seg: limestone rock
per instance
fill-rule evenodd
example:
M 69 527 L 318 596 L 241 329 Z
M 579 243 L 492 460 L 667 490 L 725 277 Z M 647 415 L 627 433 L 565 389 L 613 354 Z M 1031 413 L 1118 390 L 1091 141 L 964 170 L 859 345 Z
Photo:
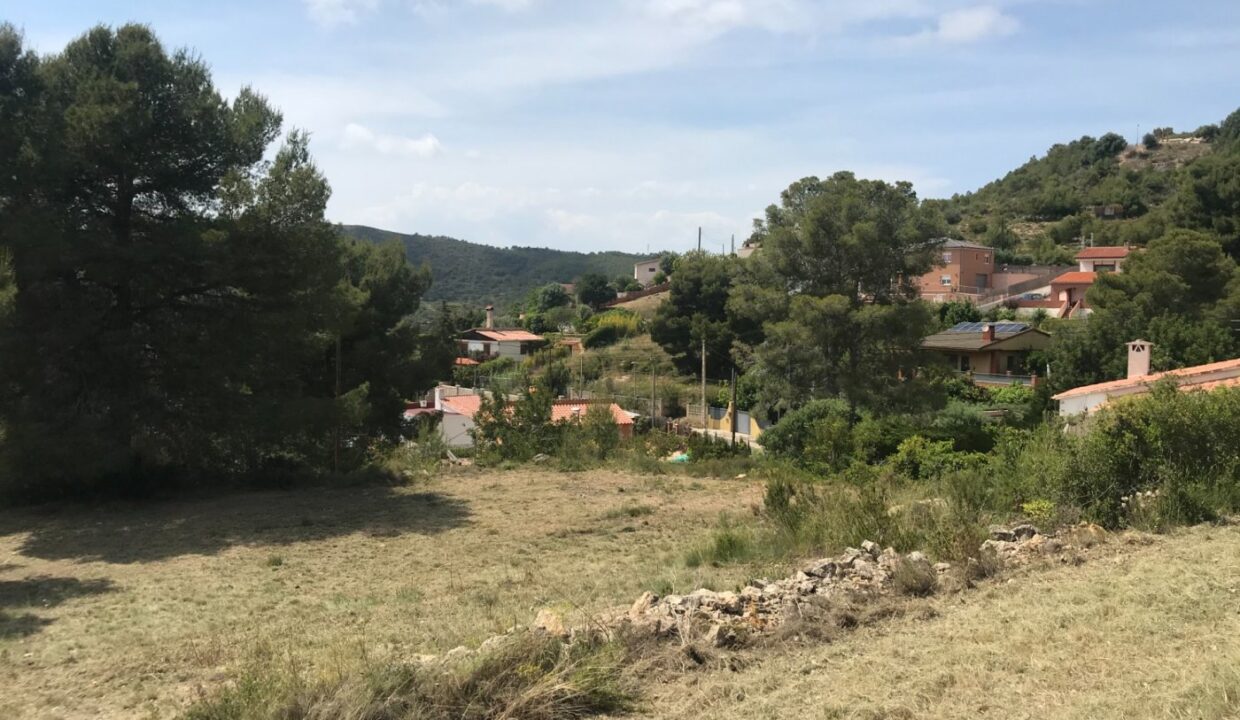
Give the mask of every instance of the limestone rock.
M 658 596 L 647 590 L 634 602 L 629 611 L 629 617 L 636 617 L 646 614 L 658 601 Z
M 535 619 L 532 626 L 535 629 L 540 630 L 550 635 L 558 637 L 565 637 L 569 634 L 560 615 L 551 609 L 545 608 L 540 610 Z

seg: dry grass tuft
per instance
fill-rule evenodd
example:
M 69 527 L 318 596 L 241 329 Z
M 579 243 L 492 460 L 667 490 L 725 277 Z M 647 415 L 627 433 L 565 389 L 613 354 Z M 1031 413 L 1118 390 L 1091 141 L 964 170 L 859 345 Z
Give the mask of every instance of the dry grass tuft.
M 492 718 L 519 720 L 546 720 L 576 718 L 630 708 L 634 690 L 624 684 L 625 647 L 600 637 L 582 637 L 568 643 L 538 632 L 522 632 L 475 654 L 423 664 L 391 663 L 357 670 L 316 681 L 293 669 L 268 662 L 253 669 L 236 684 L 196 703 L 184 716 L 184 720 L 283 720 L 287 718 L 367 720 L 480 720 Z
M 892 581 L 896 592 L 902 595 L 917 597 L 925 597 L 933 594 L 937 588 L 938 582 L 937 573 L 928 561 L 901 559 L 893 570 Z

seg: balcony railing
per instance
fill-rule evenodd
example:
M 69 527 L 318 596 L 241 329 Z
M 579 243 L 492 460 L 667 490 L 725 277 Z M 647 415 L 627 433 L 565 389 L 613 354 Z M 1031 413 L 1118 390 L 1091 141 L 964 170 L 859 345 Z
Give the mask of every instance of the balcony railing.
M 1033 386 L 1037 384 L 1037 378 L 1033 375 L 1001 374 L 966 372 L 977 385 L 1004 386 L 1014 385 Z

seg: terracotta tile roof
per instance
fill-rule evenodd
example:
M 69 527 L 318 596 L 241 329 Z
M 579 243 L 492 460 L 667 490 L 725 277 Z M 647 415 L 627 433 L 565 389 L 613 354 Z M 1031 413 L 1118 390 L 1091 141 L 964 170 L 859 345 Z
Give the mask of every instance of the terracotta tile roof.
M 481 396 L 477 395 L 460 395 L 462 396 L 442 397 L 442 404 L 444 411 L 472 418 L 477 414 L 481 406 Z
M 1084 249 L 1076 255 L 1076 259 L 1121 259 L 1127 257 L 1131 251 L 1130 247 L 1118 246 L 1097 246 Z
M 1147 386 L 1165 378 L 1175 378 L 1179 387 L 1189 389 L 1209 389 L 1240 384 L 1240 358 L 1207 364 L 1161 372 L 1135 378 L 1127 378 L 1074 388 L 1053 396 L 1053 399 L 1059 400 L 1088 394 L 1114 392 Z M 1231 371 L 1236 373 L 1234 377 L 1212 378 L 1207 377 L 1219 373 L 1225 373 Z
M 1096 279 L 1097 272 L 1071 271 L 1063 274 L 1055 278 L 1051 281 L 1051 285 L 1082 285 L 1093 284 Z
M 454 359 L 454 364 L 457 366 L 475 366 L 480 364 L 479 362 L 471 358 L 465 357 L 458 357 Z
M 589 401 L 577 400 L 558 400 L 553 403 L 552 410 L 552 422 L 561 422 L 584 417 L 588 410 L 590 405 L 603 403 L 593 403 Z M 630 425 L 634 423 L 630 415 L 614 403 L 609 403 L 609 409 L 615 422 L 619 425 Z
M 519 329 L 473 329 L 472 332 L 494 341 L 498 342 L 507 341 L 543 341 L 544 337 Z
M 551 422 L 561 422 L 584 416 L 591 404 L 603 404 L 586 400 L 555 400 L 552 405 L 551 412 Z M 473 418 L 481 408 L 481 395 L 461 395 L 463 396 L 442 397 L 443 411 Z M 614 403 L 608 403 L 609 409 L 615 422 L 619 425 L 632 425 L 633 421 L 630 415 Z

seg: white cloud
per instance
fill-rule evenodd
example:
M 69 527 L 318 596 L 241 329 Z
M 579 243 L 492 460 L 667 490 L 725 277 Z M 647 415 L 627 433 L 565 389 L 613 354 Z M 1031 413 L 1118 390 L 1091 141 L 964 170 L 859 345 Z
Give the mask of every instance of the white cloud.
M 597 226 L 598 222 L 594 216 L 583 213 L 576 213 L 557 208 L 546 210 L 547 220 L 556 231 L 562 234 L 570 234 L 587 230 L 592 230 Z
M 303 0 L 311 19 L 320 25 L 328 27 L 344 24 L 353 24 L 357 22 L 361 13 L 374 11 L 378 7 L 379 0 Z
M 533 0 L 467 0 L 470 4 L 496 7 L 507 12 L 518 12 L 530 9 L 534 4 Z
M 988 5 L 982 5 L 948 11 L 938 16 L 935 28 L 904 38 L 911 44 L 934 42 L 949 44 L 965 44 L 1012 35 L 1020 29 L 1019 21 L 996 7 Z
M 997 8 L 990 6 L 979 6 L 946 13 L 939 18 L 937 36 L 945 42 L 966 43 L 984 39 L 1006 36 L 1017 31 L 1019 24 L 1015 18 L 1004 14 Z
M 341 145 L 343 149 L 367 149 L 385 155 L 394 155 L 427 158 L 438 154 L 443 150 L 440 141 L 433 135 L 428 133 L 418 138 L 412 138 L 396 135 L 377 133 L 362 125 L 350 122 L 344 129 Z

